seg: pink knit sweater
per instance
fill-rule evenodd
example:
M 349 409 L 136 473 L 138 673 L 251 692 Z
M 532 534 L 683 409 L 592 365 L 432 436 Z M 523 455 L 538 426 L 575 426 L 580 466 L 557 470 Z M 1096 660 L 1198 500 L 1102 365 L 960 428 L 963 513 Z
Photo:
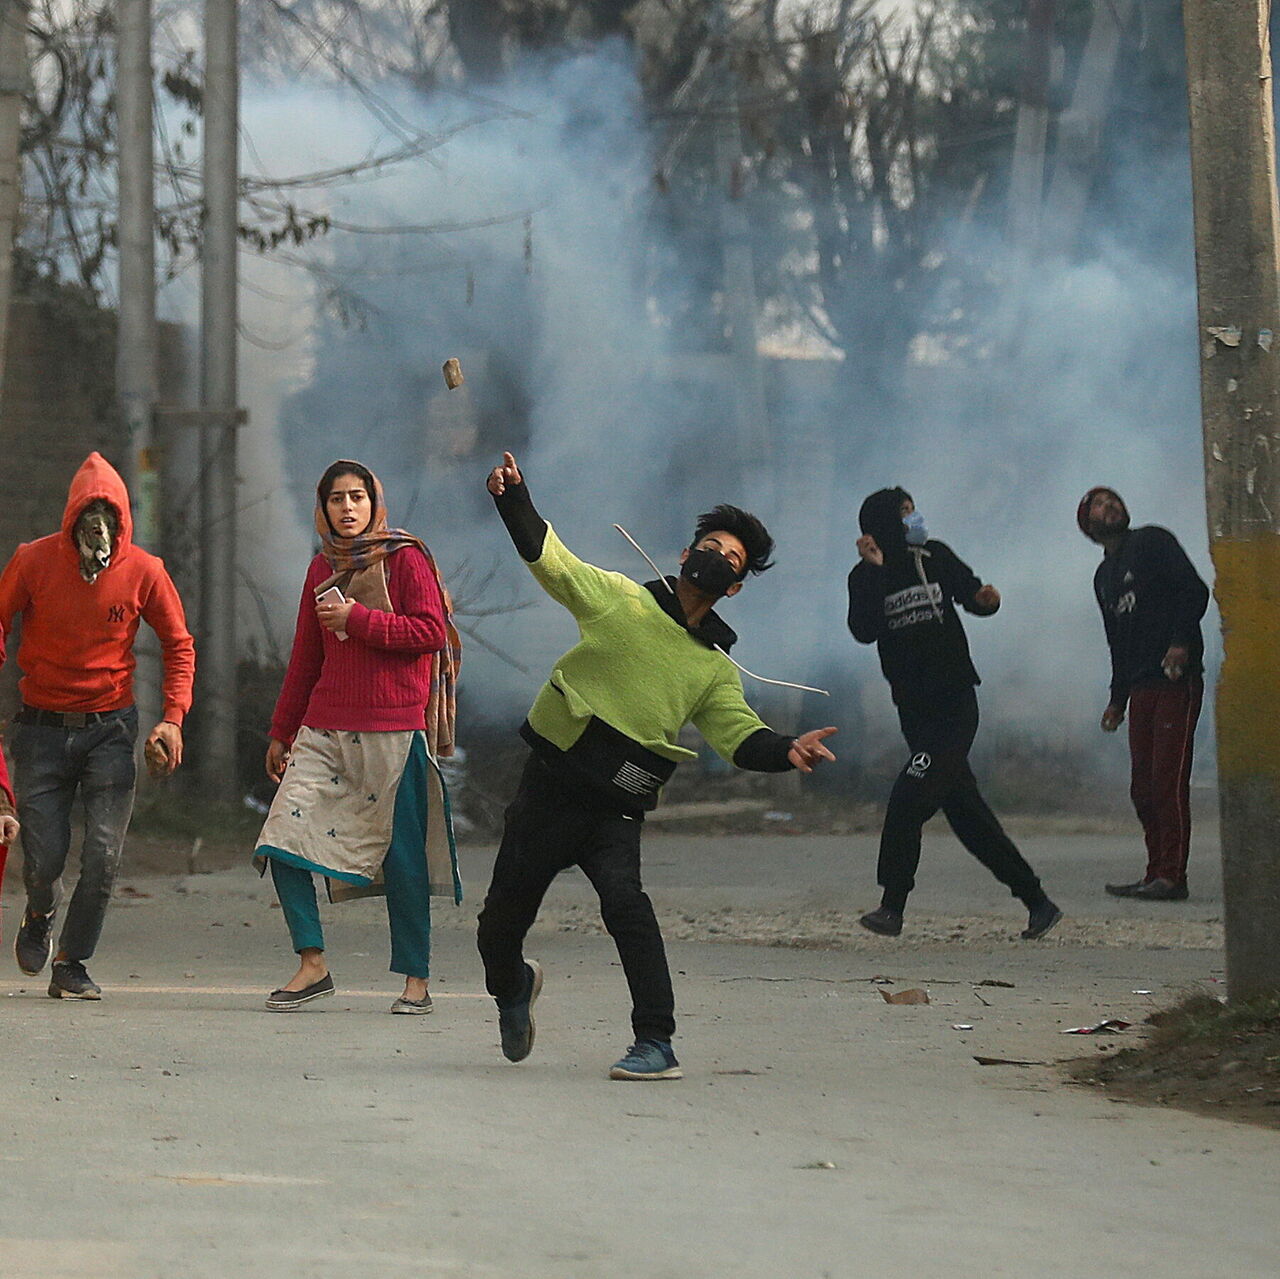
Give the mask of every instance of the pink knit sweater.
M 318 624 L 315 609 L 315 588 L 333 574 L 322 554 L 313 559 L 303 587 L 293 647 L 286 676 L 275 709 L 270 730 L 272 738 L 291 744 L 300 726 L 345 731 L 394 731 L 422 729 L 430 689 L 431 655 L 446 646 L 444 611 L 438 586 L 427 560 L 416 547 L 409 546 L 392 553 L 385 561 L 388 591 L 394 612 L 388 613 L 354 604 L 345 627 L 349 638 L 344 642 Z

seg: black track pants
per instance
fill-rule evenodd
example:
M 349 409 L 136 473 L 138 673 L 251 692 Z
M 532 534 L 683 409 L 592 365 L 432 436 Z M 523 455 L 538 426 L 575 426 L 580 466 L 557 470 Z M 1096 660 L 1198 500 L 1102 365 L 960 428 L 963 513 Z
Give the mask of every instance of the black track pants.
M 556 874 L 575 864 L 582 869 L 599 896 L 602 919 L 617 948 L 632 999 L 632 1021 L 635 1037 L 669 1040 L 674 1032 L 674 996 L 662 937 L 650 900 L 640 884 L 640 845 L 642 819 L 583 804 L 581 795 L 557 780 L 535 756 L 529 757 L 516 795 L 506 811 L 504 832 L 485 902 L 479 916 L 477 942 L 485 970 L 487 991 L 499 1000 L 517 996 L 524 985 L 523 941 Z
M 913 887 L 921 850 L 921 829 L 940 808 L 963 846 L 1031 909 L 1046 898 L 1037 876 L 1004 831 L 980 793 L 967 756 L 977 731 L 979 717 L 975 691 L 971 687 L 928 709 L 899 707 L 900 723 L 912 755 L 897 778 L 890 797 L 882 833 L 877 872 L 883 904 L 901 912 Z

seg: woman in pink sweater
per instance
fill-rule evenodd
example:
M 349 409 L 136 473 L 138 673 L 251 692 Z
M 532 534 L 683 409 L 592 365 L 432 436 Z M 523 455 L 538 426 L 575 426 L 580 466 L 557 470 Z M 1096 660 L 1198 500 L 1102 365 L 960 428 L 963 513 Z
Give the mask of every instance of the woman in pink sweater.
M 292 978 L 268 997 L 267 1008 L 284 1012 L 335 992 L 328 968 L 312 873 L 326 876 L 331 899 L 385 892 L 390 923 L 392 971 L 405 976 L 405 990 L 391 1007 L 396 1013 L 427 1013 L 432 1007 L 428 990 L 431 895 L 462 897 L 446 794 L 436 759 L 452 752 L 453 687 L 460 652 L 443 583 L 425 545 L 406 531 L 389 529 L 379 479 L 359 463 L 341 459 L 326 470 L 317 488 L 316 529 L 322 545 L 306 576 L 288 670 L 273 715 L 265 769 L 280 784 L 253 857 L 261 873 L 269 866 L 301 965 Z

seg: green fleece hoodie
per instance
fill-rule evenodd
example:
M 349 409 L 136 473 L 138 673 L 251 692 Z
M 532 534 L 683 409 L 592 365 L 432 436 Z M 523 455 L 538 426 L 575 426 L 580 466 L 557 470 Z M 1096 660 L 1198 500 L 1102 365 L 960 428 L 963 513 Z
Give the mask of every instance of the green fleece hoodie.
M 581 641 L 560 658 L 529 712 L 528 723 L 534 732 L 563 752 L 571 752 L 595 717 L 644 749 L 674 764 L 695 756 L 676 741 L 683 725 L 691 721 L 716 752 L 729 762 L 747 737 L 767 727 L 745 701 L 739 674 L 725 655 L 707 646 L 661 609 L 651 591 L 618 573 L 606 571 L 574 557 L 548 524 L 541 555 L 528 568 L 546 592 L 571 612 L 579 626 Z

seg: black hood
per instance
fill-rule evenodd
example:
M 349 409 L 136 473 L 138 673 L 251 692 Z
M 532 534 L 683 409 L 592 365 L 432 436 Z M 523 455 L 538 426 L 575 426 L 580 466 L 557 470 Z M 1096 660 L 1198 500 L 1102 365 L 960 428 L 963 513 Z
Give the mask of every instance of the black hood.
M 664 612 L 697 639 L 708 647 L 717 648 L 727 654 L 737 639 L 736 633 L 713 610 L 709 610 L 696 628 L 689 625 L 675 590 L 677 578 L 667 577 L 664 584 L 657 580 L 647 582 L 643 585 L 653 596 Z
M 874 538 L 878 547 L 887 555 L 905 554 L 907 547 L 904 524 L 901 512 L 903 502 L 911 500 L 910 494 L 900 487 L 878 490 L 866 498 L 859 511 L 859 524 L 862 532 Z

